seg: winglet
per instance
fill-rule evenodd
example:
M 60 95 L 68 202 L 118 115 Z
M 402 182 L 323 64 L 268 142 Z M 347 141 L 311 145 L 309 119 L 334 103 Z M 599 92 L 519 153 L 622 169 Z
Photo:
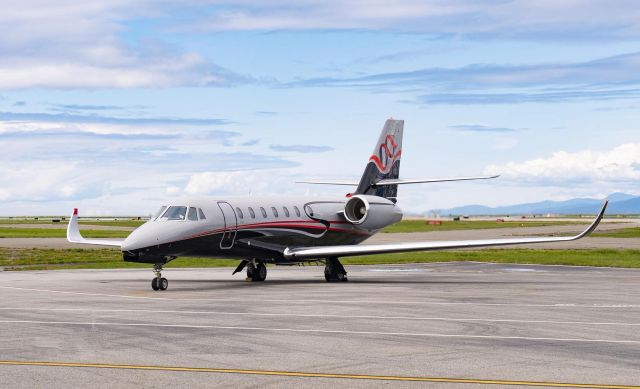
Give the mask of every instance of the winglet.
M 580 234 L 576 236 L 575 236 L 573 240 L 577 240 L 582 238 L 592 233 L 598 226 L 602 220 L 603 218 L 608 205 L 609 200 L 605 200 L 604 204 L 596 218 L 588 228 Z
M 85 239 L 81 234 L 79 230 L 78 217 L 78 209 L 74 207 L 73 213 L 69 221 L 67 229 L 67 240 L 72 243 L 88 244 L 110 246 L 121 247 L 123 240 L 92 239 Z
M 67 241 L 75 243 L 83 243 L 84 239 L 81 235 L 79 231 L 78 218 L 78 209 L 74 208 L 73 212 L 68 224 L 67 229 Z

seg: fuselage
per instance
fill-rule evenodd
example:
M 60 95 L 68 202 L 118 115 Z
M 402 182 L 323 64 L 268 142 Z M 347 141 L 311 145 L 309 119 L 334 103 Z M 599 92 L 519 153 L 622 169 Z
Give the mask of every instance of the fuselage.
M 176 201 L 162 206 L 161 210 L 146 223 L 131 233 L 122 246 L 125 260 L 139 262 L 157 263 L 160 259 L 183 256 L 252 259 L 278 263 L 287 262 L 282 256 L 283 248 L 331 245 L 351 245 L 361 243 L 380 230 L 367 229 L 348 221 L 344 215 L 345 204 L 349 197 L 332 197 L 318 198 L 281 196 L 272 197 L 195 198 Z M 394 223 L 402 219 L 402 212 L 395 204 L 391 204 L 392 214 L 388 224 Z

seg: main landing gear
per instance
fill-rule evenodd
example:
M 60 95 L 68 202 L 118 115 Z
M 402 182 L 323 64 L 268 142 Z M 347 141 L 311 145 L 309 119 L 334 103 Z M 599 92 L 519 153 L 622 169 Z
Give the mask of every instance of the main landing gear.
M 162 290 L 166 290 L 168 287 L 168 280 L 165 278 L 161 276 L 161 272 L 164 265 L 159 263 L 154 265 L 153 271 L 156 277 L 152 279 L 151 285 L 153 290 L 155 291 Z
M 249 262 L 247 265 L 247 280 L 256 281 L 265 281 L 267 274 L 267 269 L 264 263 L 258 262 L 259 263 Z
M 347 273 L 343 266 L 337 257 L 331 257 L 326 259 L 326 263 L 324 272 L 325 278 L 327 282 L 344 282 L 348 281 L 347 277 Z

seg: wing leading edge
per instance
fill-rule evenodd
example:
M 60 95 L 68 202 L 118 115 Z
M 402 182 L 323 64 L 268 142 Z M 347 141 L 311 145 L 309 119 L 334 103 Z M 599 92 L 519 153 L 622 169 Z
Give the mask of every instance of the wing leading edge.
M 389 244 L 367 245 L 347 245 L 312 247 L 286 248 L 283 253 L 284 257 L 289 260 L 300 260 L 329 257 L 339 257 L 394 253 L 417 251 L 427 251 L 451 249 L 471 248 L 529 244 L 574 241 L 582 238 L 588 235 L 595 230 L 601 221 L 608 205 L 606 200 L 597 217 L 588 228 L 578 235 L 566 237 L 539 237 L 477 240 L 430 242 L 416 242 Z
M 72 243 L 99 245 L 108 246 L 121 247 L 124 240 L 96 239 L 86 239 L 80 234 L 78 222 L 78 210 L 74 209 L 72 216 L 68 224 L 67 231 L 67 240 Z

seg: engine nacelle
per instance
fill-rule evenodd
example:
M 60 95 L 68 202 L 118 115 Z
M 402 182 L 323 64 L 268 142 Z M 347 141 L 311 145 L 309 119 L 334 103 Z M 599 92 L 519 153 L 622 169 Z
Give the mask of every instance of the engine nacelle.
M 382 197 L 366 195 L 354 195 L 345 203 L 344 215 L 348 222 L 368 230 L 377 230 L 402 220 L 402 211 L 391 201 Z

